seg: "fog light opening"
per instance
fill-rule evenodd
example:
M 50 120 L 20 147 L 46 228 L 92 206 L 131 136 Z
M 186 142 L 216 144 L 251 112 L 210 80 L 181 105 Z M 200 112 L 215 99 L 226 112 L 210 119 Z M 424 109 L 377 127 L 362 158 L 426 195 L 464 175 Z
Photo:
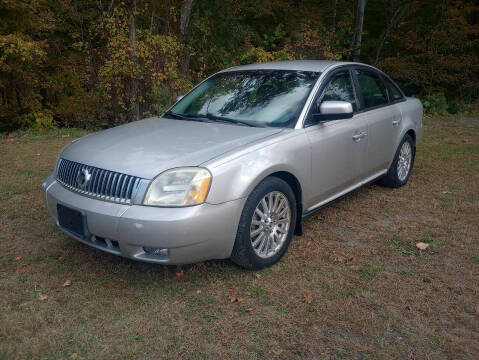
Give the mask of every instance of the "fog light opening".
M 157 256 L 163 256 L 167 257 L 169 253 L 168 249 L 164 248 L 147 247 L 143 247 L 143 249 L 146 253 Z

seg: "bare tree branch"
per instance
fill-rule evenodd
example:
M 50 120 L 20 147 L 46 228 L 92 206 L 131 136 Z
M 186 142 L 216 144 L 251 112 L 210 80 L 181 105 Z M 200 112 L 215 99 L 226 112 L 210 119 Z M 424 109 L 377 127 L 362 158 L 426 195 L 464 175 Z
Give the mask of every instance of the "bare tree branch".
M 405 16 L 409 8 L 411 2 L 407 1 L 399 7 L 396 10 L 393 15 L 388 22 L 387 26 L 382 33 L 380 37 L 380 42 L 376 52 L 375 60 L 375 64 L 378 62 L 382 49 L 387 38 L 392 30 L 399 25 L 399 24 Z

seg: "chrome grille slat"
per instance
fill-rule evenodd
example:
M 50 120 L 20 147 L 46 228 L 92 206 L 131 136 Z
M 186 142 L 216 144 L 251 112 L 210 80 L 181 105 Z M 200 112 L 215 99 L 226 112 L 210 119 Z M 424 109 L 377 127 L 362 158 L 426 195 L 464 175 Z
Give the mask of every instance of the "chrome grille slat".
M 99 172 L 95 186 L 93 190 L 93 192 L 98 194 L 101 195 L 101 192 L 99 191 L 101 187 L 102 176 L 103 176 L 105 170 L 101 169 Z
M 92 186 L 96 179 L 95 174 L 96 170 L 95 168 L 87 167 L 87 168 L 90 172 L 92 175 L 91 181 L 87 184 L 86 191 L 88 192 L 92 192 Z
M 134 191 L 139 185 L 141 178 L 129 175 L 78 163 L 60 158 L 60 163 L 57 169 L 56 179 L 59 183 L 71 190 L 92 197 L 125 204 L 131 204 L 132 198 Z M 87 170 L 91 175 L 90 182 L 82 189 L 77 183 L 77 178 L 82 170 Z

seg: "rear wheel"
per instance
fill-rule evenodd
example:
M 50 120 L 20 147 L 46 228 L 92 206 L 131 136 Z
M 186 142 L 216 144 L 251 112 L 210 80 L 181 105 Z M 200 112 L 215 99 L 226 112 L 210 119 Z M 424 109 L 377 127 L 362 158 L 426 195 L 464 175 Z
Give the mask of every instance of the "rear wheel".
M 261 269 L 275 264 L 285 253 L 291 240 L 296 222 L 296 203 L 295 196 L 289 185 L 284 180 L 274 177 L 268 177 L 255 188 L 249 197 L 243 209 L 231 258 L 235 263 L 249 269 Z
M 380 181 L 380 184 L 384 185 L 384 186 L 396 188 L 404 186 L 407 182 L 413 167 L 415 156 L 415 148 L 413 138 L 407 133 L 402 140 L 396 152 L 396 154 L 392 164 L 387 173 Z

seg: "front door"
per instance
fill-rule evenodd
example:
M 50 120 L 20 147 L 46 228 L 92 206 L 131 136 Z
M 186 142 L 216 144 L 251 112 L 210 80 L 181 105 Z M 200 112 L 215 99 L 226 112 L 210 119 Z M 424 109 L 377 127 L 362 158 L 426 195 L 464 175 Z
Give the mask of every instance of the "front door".
M 366 117 L 355 113 L 352 118 L 322 122 L 308 126 L 304 129 L 310 143 L 312 158 L 312 201 L 305 205 L 307 212 L 340 195 L 356 185 L 360 181 L 361 174 L 367 155 L 368 131 L 368 123 Z M 357 101 L 352 84 L 352 80 L 349 71 L 343 70 L 333 75 L 324 91 L 320 93 L 312 107 L 311 113 L 317 112 L 322 102 L 337 100 L 350 102 L 353 106 L 353 111 L 357 111 Z

